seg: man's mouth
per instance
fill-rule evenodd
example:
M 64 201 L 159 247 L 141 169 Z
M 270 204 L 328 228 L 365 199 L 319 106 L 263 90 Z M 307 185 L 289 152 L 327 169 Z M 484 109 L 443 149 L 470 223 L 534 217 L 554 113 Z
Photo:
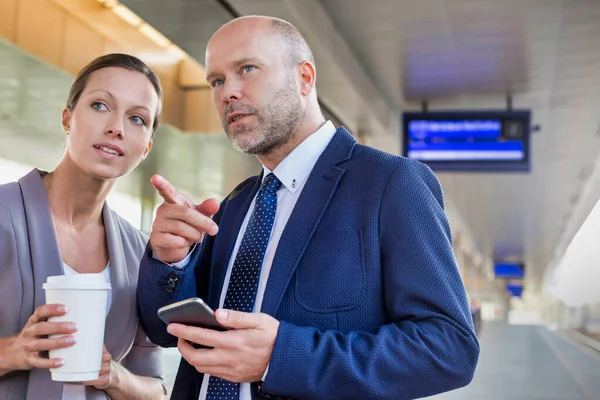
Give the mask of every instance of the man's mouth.
M 231 113 L 227 118 L 228 124 L 233 124 L 237 122 L 250 115 L 250 114 L 243 113 L 237 112 L 233 112 L 235 113 Z

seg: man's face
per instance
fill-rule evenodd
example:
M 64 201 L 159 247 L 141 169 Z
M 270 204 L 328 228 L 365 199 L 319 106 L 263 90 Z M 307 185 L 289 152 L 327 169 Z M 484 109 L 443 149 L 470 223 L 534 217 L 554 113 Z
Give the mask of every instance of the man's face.
M 268 153 L 286 143 L 293 135 L 305 112 L 305 107 L 299 88 L 298 69 L 286 63 L 285 48 L 282 43 L 267 27 L 257 27 L 255 23 L 246 22 L 222 28 L 211 40 L 207 48 L 206 57 L 207 80 L 213 89 L 213 101 L 226 134 L 235 147 L 242 152 L 254 154 Z

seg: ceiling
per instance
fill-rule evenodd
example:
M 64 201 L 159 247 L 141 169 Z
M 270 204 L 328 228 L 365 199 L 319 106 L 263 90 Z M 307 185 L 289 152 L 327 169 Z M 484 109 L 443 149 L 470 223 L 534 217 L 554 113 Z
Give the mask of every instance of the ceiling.
M 438 173 L 448 199 L 464 221 L 482 254 L 490 260 L 496 258 L 522 259 L 527 263 L 529 289 L 539 287 L 543 271 L 554 255 L 554 251 L 598 157 L 600 112 L 600 2 L 592 0 L 383 0 L 371 1 L 349 0 L 300 0 L 159 1 L 125 0 L 126 4 L 200 62 L 204 61 L 204 48 L 212 32 L 232 16 L 223 5 L 230 6 L 240 15 L 265 14 L 285 18 L 299 27 L 314 50 L 319 74 L 317 86 L 321 101 L 355 132 L 366 132 L 375 146 L 398 154 L 400 142 L 399 112 L 418 109 L 426 99 L 429 109 L 506 108 L 506 92 L 511 92 L 513 108 L 532 109 L 534 123 L 542 128 L 532 136 L 532 171 L 528 174 Z
M 591 173 L 597 157 L 600 143 L 597 135 L 600 119 L 600 1 L 469 1 L 461 0 L 352 2 L 352 7 L 343 0 L 321 0 L 335 24 L 353 46 L 354 50 L 374 79 L 398 109 L 419 109 L 421 100 L 426 99 L 430 109 L 506 108 L 506 93 L 511 92 L 514 108 L 532 109 L 534 121 L 542 130 L 532 136 L 532 170 L 530 174 L 509 174 L 439 173 L 445 193 L 458 208 L 477 240 L 480 250 L 489 257 L 523 259 L 528 267 L 530 286 L 537 286 L 542 276 L 541 272 L 554 255 L 554 251 L 584 184 Z
M 347 0 L 123 0 L 126 5 L 200 62 L 204 63 L 204 48 L 213 32 L 235 15 L 267 14 L 287 19 L 300 29 L 313 49 L 318 69 L 317 87 L 320 99 L 329 112 L 355 133 L 368 135 L 368 143 L 392 153 L 400 152 L 400 111 L 419 109 L 422 101 L 427 100 L 429 109 L 505 108 L 507 91 L 512 94 L 513 108 L 532 109 L 534 122 L 542 128 L 532 136 L 532 170 L 529 174 L 438 173 L 448 201 L 452 220 L 464 222 L 463 233 L 473 238 L 477 248 L 486 259 L 513 258 L 527 262 L 527 285 L 530 290 L 539 288 L 544 269 L 554 257 L 558 243 L 562 242 L 573 211 L 580 203 L 580 195 L 594 168 L 600 147 L 600 2 L 595 0 L 385 0 L 369 1 Z M 256 165 L 253 160 L 233 152 L 223 136 L 196 136 L 183 138 L 178 132 L 169 131 L 162 136 L 168 144 L 159 147 L 170 155 L 164 164 L 167 174 L 188 187 L 203 193 L 221 193 L 229 189 Z M 67 92 L 65 88 L 56 103 L 49 101 L 35 107 L 26 122 L 49 121 L 56 115 L 56 141 L 62 142 L 57 113 Z M 32 127 L 27 127 L 31 140 L 47 140 Z M 0 93 L 13 83 L 1 79 Z M 14 75 L 23 74 L 22 66 L 8 71 Z M 208 142 L 220 146 L 215 152 Z

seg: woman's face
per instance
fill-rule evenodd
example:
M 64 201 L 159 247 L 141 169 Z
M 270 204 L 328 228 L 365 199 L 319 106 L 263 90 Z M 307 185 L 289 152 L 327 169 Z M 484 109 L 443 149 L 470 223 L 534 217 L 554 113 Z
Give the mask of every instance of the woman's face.
M 155 118 L 159 100 L 157 93 L 148 78 L 142 73 L 116 67 L 106 67 L 91 74 L 73 110 L 64 109 L 62 117 L 63 129 L 68 132 L 68 143 L 66 155 L 83 171 L 97 178 L 104 179 L 112 179 L 125 175 L 138 165 L 152 148 L 152 126 Z

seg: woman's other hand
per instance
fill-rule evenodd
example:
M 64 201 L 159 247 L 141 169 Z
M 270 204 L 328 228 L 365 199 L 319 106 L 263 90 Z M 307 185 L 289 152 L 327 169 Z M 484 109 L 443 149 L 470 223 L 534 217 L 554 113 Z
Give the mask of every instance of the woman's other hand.
M 49 318 L 66 314 L 66 306 L 58 304 L 47 304 L 37 308 L 20 333 L 8 338 L 0 339 L 0 370 L 5 373 L 15 370 L 29 370 L 35 368 L 49 369 L 61 367 L 65 362 L 58 358 L 49 359 L 44 355 L 46 351 L 73 346 L 75 339 L 71 334 L 77 331 L 76 323 L 70 322 L 47 322 Z M 49 338 L 50 335 L 66 335 L 56 338 Z

